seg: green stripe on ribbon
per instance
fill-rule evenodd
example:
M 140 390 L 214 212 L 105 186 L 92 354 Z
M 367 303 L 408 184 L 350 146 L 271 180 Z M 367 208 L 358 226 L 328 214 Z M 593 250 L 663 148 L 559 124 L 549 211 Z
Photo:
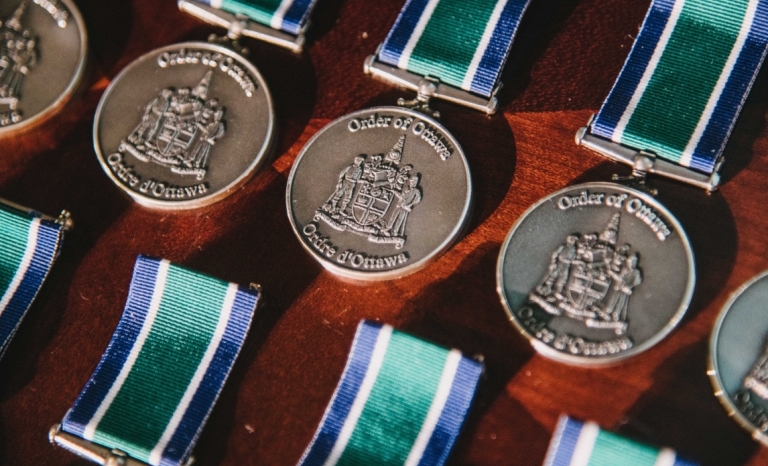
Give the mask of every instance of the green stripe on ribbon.
M 166 283 L 155 320 L 134 364 L 121 388 L 96 428 L 93 441 L 100 444 L 113 446 L 142 461 L 148 462 L 151 451 L 156 446 L 190 383 L 213 337 L 221 312 L 228 286 L 225 282 L 214 281 L 195 272 L 172 266 L 168 270 Z M 190 296 L 198 298 L 191 301 Z
M 0 252 L 2 255 L 2 260 L 0 260 L 0 296 L 2 296 L 9 287 L 13 279 L 18 271 L 28 243 L 31 224 L 33 219 L 26 216 L 22 216 L 16 211 L 7 206 L 0 204 Z
M 222 0 L 221 9 L 234 14 L 242 14 L 253 20 L 265 25 L 270 26 L 273 17 L 275 13 L 281 5 L 281 0 Z
M 465 0 L 440 0 L 413 50 L 407 65 L 407 70 L 420 75 L 438 77 L 441 81 L 462 89 L 465 77 L 474 57 L 498 0 L 477 0 L 469 2 Z
M 644 93 L 627 123 L 620 142 L 631 147 L 647 148 L 672 161 L 679 162 L 702 116 L 735 45 L 747 12 L 748 0 L 731 0 L 727 2 L 706 0 L 686 0 L 674 30 Z
M 659 454 L 658 449 L 639 444 L 614 434 L 600 430 L 598 435 L 590 458 L 586 466 L 655 466 Z
M 347 446 L 337 464 L 341 466 L 404 464 L 423 425 L 438 388 L 449 351 L 402 333 L 393 332 L 382 366 L 368 399 Z M 386 419 L 397 419 L 400 423 L 395 433 Z

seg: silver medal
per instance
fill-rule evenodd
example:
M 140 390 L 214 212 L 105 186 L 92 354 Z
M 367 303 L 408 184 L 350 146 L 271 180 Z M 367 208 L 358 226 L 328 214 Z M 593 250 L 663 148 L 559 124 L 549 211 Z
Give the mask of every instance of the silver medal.
M 144 55 L 125 68 L 113 81 L 102 98 L 96 113 L 94 128 L 94 145 L 103 168 L 116 184 L 138 202 L 149 207 L 168 209 L 187 209 L 208 205 L 225 197 L 248 180 L 258 169 L 267 157 L 274 131 L 274 114 L 270 93 L 259 71 L 240 55 L 225 47 L 207 43 L 192 42 L 167 46 Z
M 719 316 L 711 337 L 710 348 L 709 374 L 717 396 L 729 414 L 757 440 L 768 446 L 768 311 L 768 271 L 750 281 L 734 293 Z
M 334 121 L 317 133 L 305 146 L 295 162 L 289 177 L 286 196 L 288 215 L 297 236 L 307 251 L 332 273 L 359 280 L 376 280 L 398 278 L 421 269 L 448 249 L 460 235 L 468 216 L 472 192 L 469 168 L 460 145 L 441 124 L 423 114 L 403 107 L 379 107 L 356 112 Z
M 87 53 L 87 35 L 82 17 L 71 0 L 1 0 L 0 5 L 0 135 L 23 129 L 43 121 L 57 111 L 71 98 L 83 77 Z
M 688 239 L 677 220 L 652 197 L 644 193 L 614 183 L 589 183 L 568 188 L 548 196 L 529 209 L 517 222 L 507 237 L 501 251 L 497 271 L 498 291 L 511 320 L 520 332 L 530 340 L 537 351 L 550 358 L 575 365 L 605 365 L 633 356 L 651 347 L 665 337 L 681 320 L 691 299 L 695 280 L 693 256 Z

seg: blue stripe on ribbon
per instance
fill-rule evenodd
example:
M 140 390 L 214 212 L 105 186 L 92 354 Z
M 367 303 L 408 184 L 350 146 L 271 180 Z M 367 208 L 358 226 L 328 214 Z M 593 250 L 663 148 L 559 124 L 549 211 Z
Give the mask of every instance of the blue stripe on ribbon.
M 471 91 L 486 96 L 490 96 L 496 86 L 509 53 L 515 35 L 519 26 L 522 17 L 531 0 L 509 0 L 503 10 L 490 41 L 471 84 Z
M 418 466 L 434 466 L 444 464 L 461 429 L 477 389 L 479 379 L 483 371 L 483 365 L 462 356 L 449 396 Z
M 54 222 L 42 220 L 38 226 L 37 244 L 29 266 L 18 287 L 5 308 L 0 310 L 0 358 L 2 357 L 9 343 L 38 293 L 58 254 L 62 238 L 62 227 Z
M 631 50 L 628 58 L 614 86 L 593 123 L 591 130 L 593 134 L 607 139 L 612 140 L 615 129 L 626 110 L 647 68 L 671 15 L 676 0 L 654 0 L 649 10 L 639 34 Z
M 322 466 L 330 454 L 338 438 L 339 434 L 355 400 L 367 372 L 379 334 L 381 330 L 381 325 L 364 321 L 358 327 L 350 355 L 340 383 L 322 420 L 319 429 L 308 448 L 299 462 L 299 465 Z
M 82 437 L 87 424 L 91 420 L 117 378 L 131 350 L 137 339 L 143 324 L 147 317 L 157 277 L 160 260 L 143 256 L 139 256 L 135 265 L 126 305 L 123 315 L 111 340 L 96 370 L 77 400 L 65 417 L 62 423 L 62 429 L 66 432 Z
M 755 20 L 748 38 L 707 127 L 700 142 L 694 151 L 690 167 L 696 169 L 710 173 L 714 171 L 714 165 L 721 155 L 735 123 L 765 57 L 768 40 L 768 2 L 762 1 L 758 4 Z
M 187 460 L 196 441 L 219 395 L 235 361 L 241 349 L 252 320 L 253 312 L 256 307 L 259 297 L 256 292 L 240 288 L 237 294 L 233 305 L 232 312 L 223 337 L 197 391 L 194 396 L 177 429 L 174 433 L 164 451 L 159 466 L 177 466 Z
M 315 4 L 315 0 L 294 0 L 284 16 L 281 29 L 286 32 L 296 35 L 303 29 L 308 21 L 311 12 Z
M 383 62 L 393 66 L 397 66 L 403 51 L 412 35 L 421 16 L 428 3 L 428 0 L 408 0 L 405 4 L 383 44 L 379 53 L 378 59 Z
M 569 466 L 575 450 L 579 435 L 584 424 L 564 416 L 562 416 L 559 421 L 545 462 L 545 466 Z

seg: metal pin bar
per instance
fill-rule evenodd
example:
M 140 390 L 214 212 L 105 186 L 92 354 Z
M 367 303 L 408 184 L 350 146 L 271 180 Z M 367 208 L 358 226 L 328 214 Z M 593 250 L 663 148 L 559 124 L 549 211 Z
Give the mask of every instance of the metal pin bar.
M 632 166 L 636 170 L 643 172 L 662 176 L 693 185 L 711 192 L 717 191 L 720 183 L 720 177 L 717 171 L 720 164 L 711 176 L 658 158 L 647 152 L 634 150 L 597 136 L 590 134 L 588 126 L 579 130 L 576 135 L 577 144 L 591 149 L 612 160 Z
M 366 60 L 364 66 L 365 73 L 370 75 L 389 84 L 418 92 L 420 85 L 425 77 L 383 63 L 377 60 L 375 55 L 371 55 Z M 498 106 L 498 100 L 496 96 L 500 86 L 495 89 L 492 96 L 488 99 L 476 95 L 436 81 L 436 87 L 431 97 L 437 98 L 484 112 L 489 115 L 496 113 Z
M 74 223 L 69 212 L 64 210 L 60 213 L 58 217 L 55 217 L 43 214 L 34 210 L 3 198 L 0 198 L 0 203 L 10 207 L 24 212 L 33 213 L 41 218 L 41 219 L 61 224 L 64 231 L 71 231 L 74 227 Z
M 288 49 L 297 54 L 302 52 L 305 41 L 305 34 L 308 24 L 295 36 L 291 34 L 265 26 L 259 23 L 247 19 L 245 27 L 241 31 L 238 27 L 238 32 L 243 36 L 271 43 Z M 184 12 L 194 16 L 210 24 L 221 27 L 229 30 L 234 23 L 236 25 L 242 21 L 242 16 L 238 16 L 209 6 L 197 1 L 191 0 L 179 0 L 178 5 L 179 9 Z
M 62 431 L 60 423 L 50 428 L 49 435 L 49 440 L 51 444 L 61 447 L 82 458 L 104 466 L 148 466 L 146 463 L 132 458 L 125 453 L 115 449 L 110 449 L 93 443 Z M 184 466 L 191 466 L 195 459 L 190 457 Z

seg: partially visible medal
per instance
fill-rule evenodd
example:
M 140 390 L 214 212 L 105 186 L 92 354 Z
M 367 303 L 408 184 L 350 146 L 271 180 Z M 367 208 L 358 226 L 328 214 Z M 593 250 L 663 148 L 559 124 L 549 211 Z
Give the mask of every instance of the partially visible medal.
M 87 55 L 87 35 L 84 22 L 77 8 L 71 0 L 1 0 L 0 5 L 0 136 L 30 127 L 50 117 L 63 107 L 75 92 L 83 77 Z
M 229 28 L 225 38 L 212 37 L 209 42 L 190 42 L 172 45 L 149 52 L 129 65 L 113 80 L 99 104 L 94 125 L 94 144 L 103 169 L 118 186 L 140 204 L 158 209 L 191 209 L 211 204 L 229 195 L 253 176 L 268 157 L 275 130 L 275 118 L 272 99 L 266 83 L 256 67 L 243 57 L 239 40 L 242 36 L 262 38 L 299 52 L 303 43 L 303 33 L 312 4 L 298 0 L 277 5 L 268 0 L 201 2 L 179 1 L 179 8 L 213 24 Z
M 588 183 L 567 188 L 544 198 L 522 215 L 505 240 L 499 260 L 497 273 L 499 292 L 510 319 L 542 355 L 574 365 L 603 365 L 613 363 L 644 351 L 665 337 L 682 319 L 692 296 L 695 279 L 693 256 L 688 239 L 677 220 L 659 203 L 648 194 L 613 183 Z
M 398 106 L 370 108 L 339 118 L 318 132 L 305 146 L 295 162 L 289 177 L 286 195 L 288 214 L 295 233 L 306 250 L 329 271 L 344 277 L 361 280 L 377 280 L 399 278 L 423 268 L 442 254 L 460 237 L 469 215 L 472 198 L 472 185 L 467 160 L 459 143 L 436 119 L 440 116 L 429 108 L 430 98 L 440 98 L 492 114 L 497 106 L 498 79 L 520 19 L 529 0 L 486 0 L 463 4 L 459 2 L 421 2 L 409 0 L 403 8 L 387 39 L 366 62 L 365 71 L 392 84 L 418 91 L 417 99 L 407 102 L 401 99 Z M 464 32 L 448 37 L 441 33 L 446 27 Z M 455 45 L 452 52 L 446 51 L 445 42 Z
M 730 415 L 757 440 L 768 446 L 768 317 L 768 271 L 751 280 L 734 293 L 724 307 L 716 323 L 710 340 L 709 375 L 717 397 Z
M 612 183 L 589 184 L 568 188 L 544 199 L 519 220 L 508 238 L 499 260 L 498 289 L 514 323 L 542 354 L 571 364 L 606 364 L 637 354 L 661 340 L 681 320 L 689 304 L 695 281 L 694 258 L 682 227 L 666 209 L 647 192 L 656 193 L 645 185 L 646 174 L 658 174 L 714 192 L 719 185 L 723 150 L 764 57 L 767 37 L 761 32 L 768 20 L 768 8 L 759 1 L 654 0 L 622 72 L 598 114 L 577 135 L 577 143 L 614 160 L 633 166 L 631 177 L 616 177 L 644 191 Z

